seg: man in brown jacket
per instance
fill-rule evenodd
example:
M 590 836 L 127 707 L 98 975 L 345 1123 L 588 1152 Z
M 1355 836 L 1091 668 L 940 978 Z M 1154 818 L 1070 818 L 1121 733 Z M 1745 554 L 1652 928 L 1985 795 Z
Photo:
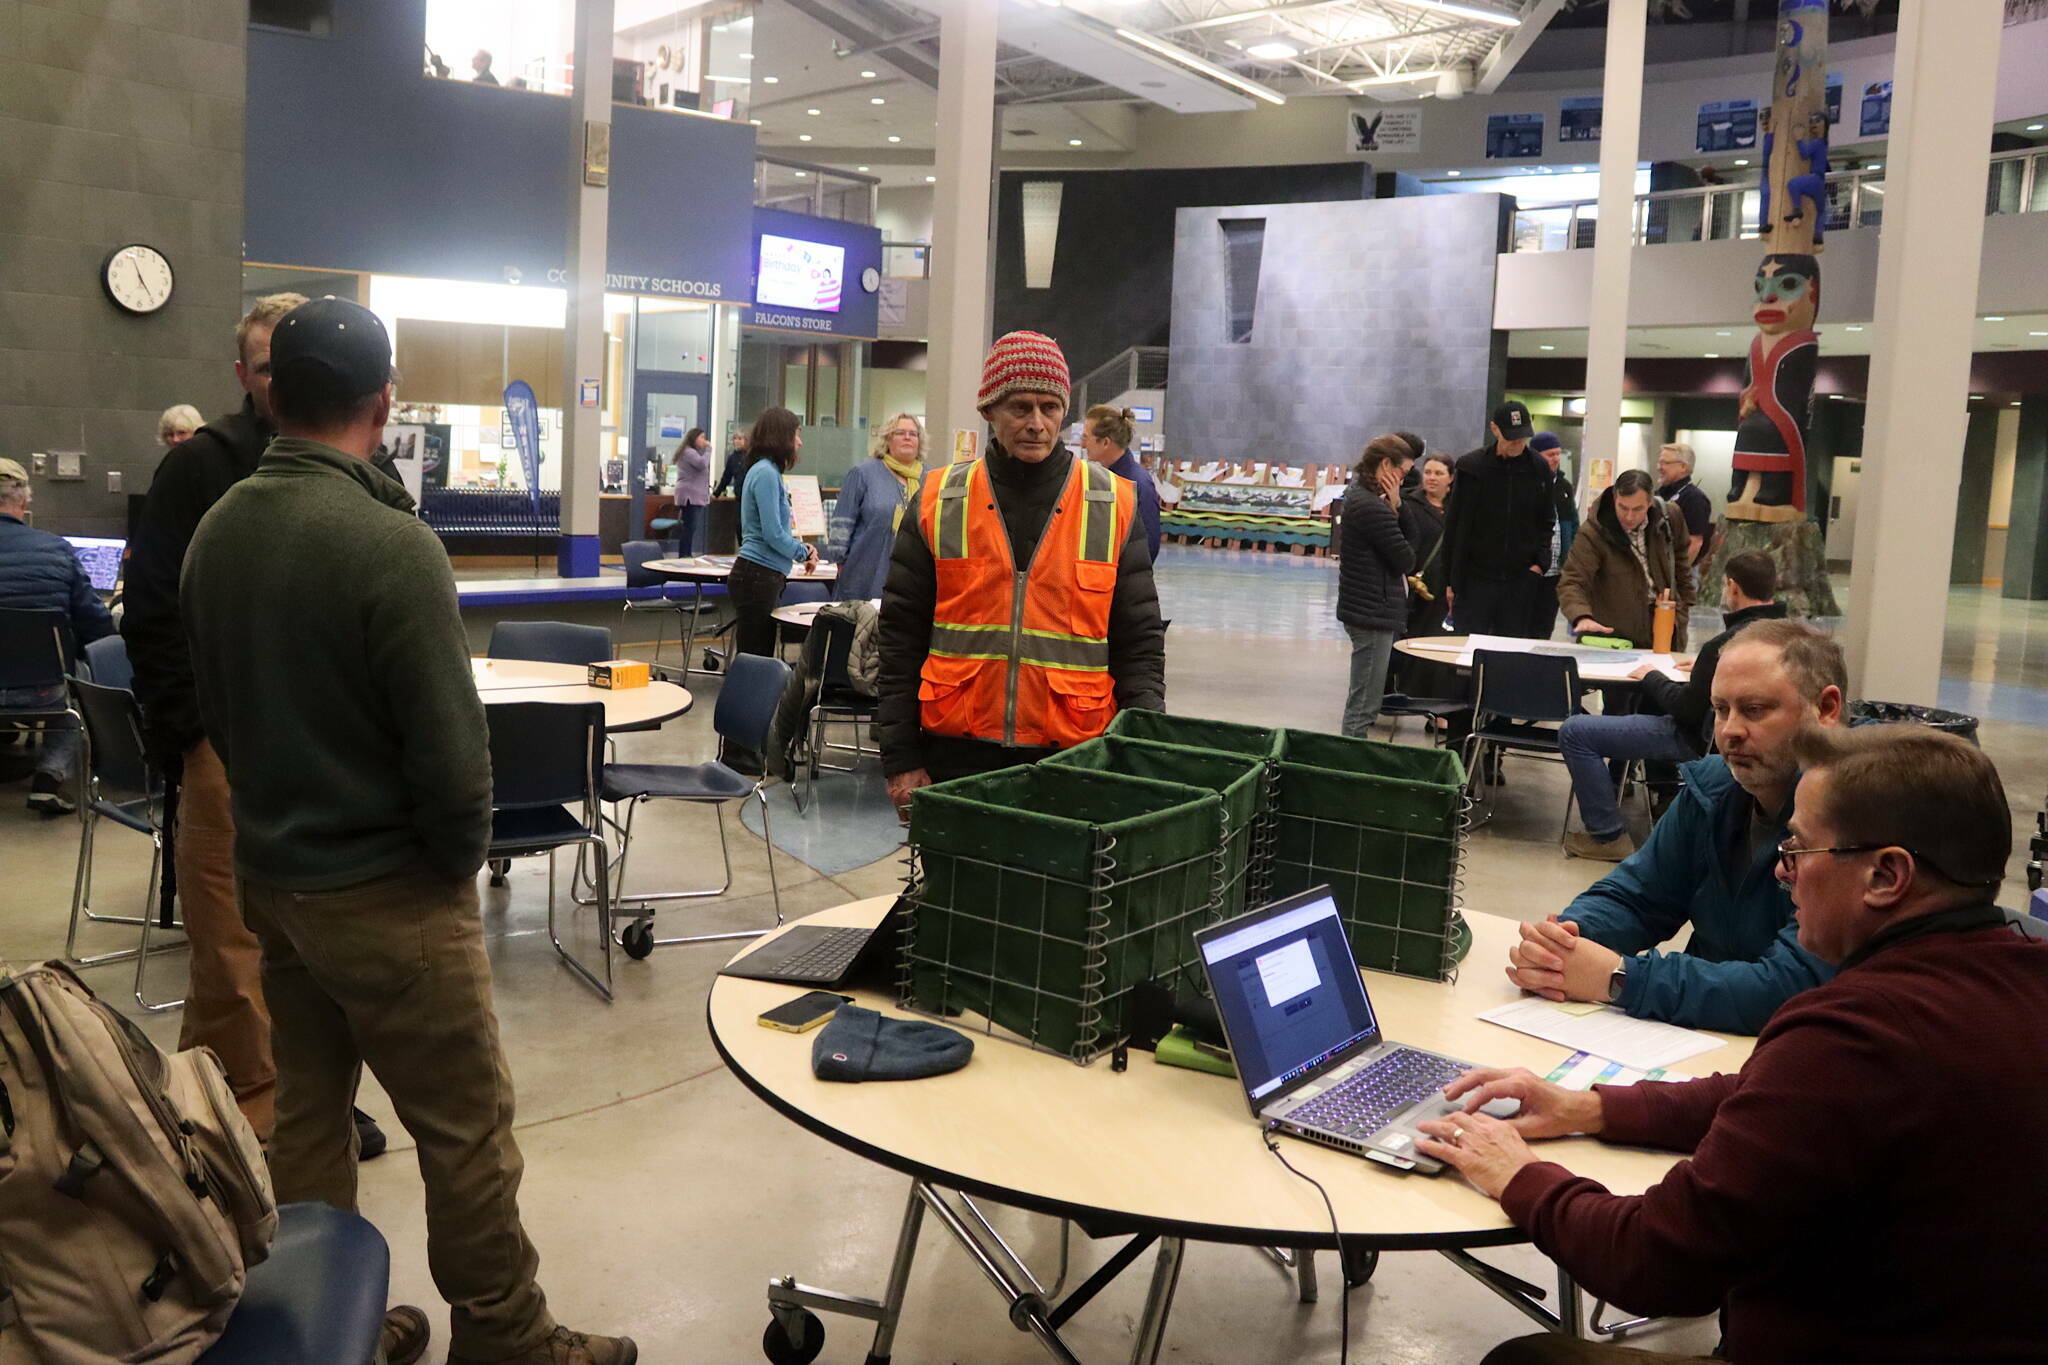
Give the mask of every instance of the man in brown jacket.
M 1672 648 L 1684 648 L 1688 615 L 1695 596 L 1683 520 L 1656 500 L 1650 476 L 1639 470 L 1627 470 L 1599 498 L 1589 525 L 1576 537 L 1560 575 L 1557 599 L 1573 634 L 1614 635 L 1646 648 L 1652 643 L 1655 600 L 1668 590 L 1678 607 Z

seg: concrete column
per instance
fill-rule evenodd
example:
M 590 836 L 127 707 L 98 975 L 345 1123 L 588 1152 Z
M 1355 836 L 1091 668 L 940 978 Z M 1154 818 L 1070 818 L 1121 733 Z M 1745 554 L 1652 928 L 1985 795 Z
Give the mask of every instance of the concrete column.
M 983 450 L 984 426 L 973 405 L 989 336 L 990 214 L 993 155 L 995 58 L 998 8 L 995 4 L 959 3 L 942 8 L 936 170 L 938 181 L 933 210 L 933 250 L 927 414 L 930 461 L 941 464 L 950 461 L 958 432 L 972 433 L 977 454 Z
M 1580 469 L 1592 458 L 1616 458 L 1616 471 L 1642 462 L 1621 452 L 1621 413 L 1628 320 L 1635 184 L 1641 115 L 1648 0 L 1611 0 L 1608 16 L 1603 84 L 1598 201 L 1586 370 L 1586 406 Z
M 1922 704 L 1936 701 L 1967 414 L 1966 410 L 1982 241 L 1982 206 L 1986 183 L 2002 14 L 1996 0 L 1902 0 L 1895 57 L 1892 134 L 1887 152 L 1885 210 L 1880 237 L 1869 404 L 1845 639 L 1852 689 L 1862 697 Z
M 573 167 L 565 257 L 569 284 L 564 341 L 561 533 L 558 550 L 558 573 L 568 577 L 595 576 L 599 571 L 599 501 L 604 450 L 601 429 L 602 405 L 614 397 L 602 391 L 607 380 L 603 309 L 607 274 L 608 184 L 590 185 L 585 150 L 602 145 L 609 166 L 614 0 L 577 0 L 570 146 L 566 150 Z M 597 406 L 583 406 L 585 385 L 599 385 Z
M 2007 598 L 2029 600 L 2048 599 L 2048 399 L 2033 397 L 2023 400 L 2020 416 L 2001 595 Z

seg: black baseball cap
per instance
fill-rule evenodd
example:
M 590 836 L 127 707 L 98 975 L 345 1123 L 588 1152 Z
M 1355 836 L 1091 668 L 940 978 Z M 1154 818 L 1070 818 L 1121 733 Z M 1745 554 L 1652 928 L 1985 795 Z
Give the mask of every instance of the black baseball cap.
M 273 386 L 283 386 L 293 399 L 343 402 L 368 396 L 391 381 L 392 353 L 388 333 L 376 314 L 354 302 L 327 296 L 301 304 L 278 321 L 271 335 L 270 358 Z
M 1518 440 L 1532 437 L 1534 429 L 1530 414 L 1523 402 L 1510 400 L 1499 405 L 1492 414 L 1492 424 L 1497 428 L 1501 438 L 1507 440 Z M 275 363 L 275 341 L 273 341 L 273 366 Z

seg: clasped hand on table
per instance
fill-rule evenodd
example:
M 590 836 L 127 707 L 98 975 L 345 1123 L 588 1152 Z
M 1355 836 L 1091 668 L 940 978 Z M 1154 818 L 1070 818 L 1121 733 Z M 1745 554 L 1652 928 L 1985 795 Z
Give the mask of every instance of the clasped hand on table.
M 1497 1200 L 1518 1171 L 1538 1159 L 1528 1148 L 1528 1141 L 1599 1132 L 1603 1124 L 1601 1099 L 1596 1091 L 1573 1091 L 1544 1080 L 1524 1068 L 1474 1068 L 1445 1086 L 1446 1099 L 1465 1099 L 1465 1108 L 1444 1118 L 1417 1125 L 1428 1136 L 1417 1143 L 1418 1152 L 1458 1169 L 1481 1192 Z M 1484 1105 L 1503 1098 L 1518 1101 L 1520 1110 L 1511 1118 L 1501 1119 L 1477 1111 Z
M 1514 985 L 1553 1001 L 1572 1000 L 1607 1004 L 1611 974 L 1621 964 L 1621 954 L 1580 936 L 1577 924 L 1552 915 L 1541 923 L 1520 925 L 1520 941 L 1511 949 L 1507 977 Z

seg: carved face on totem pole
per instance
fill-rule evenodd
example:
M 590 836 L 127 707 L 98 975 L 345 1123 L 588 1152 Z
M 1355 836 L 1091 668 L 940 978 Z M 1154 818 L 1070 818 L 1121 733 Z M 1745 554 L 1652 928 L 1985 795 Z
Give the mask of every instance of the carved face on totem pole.
M 1811 329 L 1816 319 L 1820 284 L 1818 262 L 1814 256 L 1799 254 L 1772 254 L 1764 257 L 1754 279 L 1753 319 L 1761 332 L 1772 337 Z

